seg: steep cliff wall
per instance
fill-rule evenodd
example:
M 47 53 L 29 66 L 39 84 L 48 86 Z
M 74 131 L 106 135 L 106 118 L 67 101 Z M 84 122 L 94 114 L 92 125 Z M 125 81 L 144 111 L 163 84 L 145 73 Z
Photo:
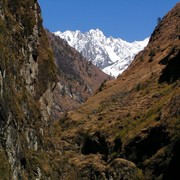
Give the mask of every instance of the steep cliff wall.
M 49 115 L 51 114 L 52 96 L 52 91 L 56 82 L 56 70 L 53 58 L 53 55 L 48 44 L 48 39 L 42 25 L 42 21 L 40 13 L 40 8 L 36 0 L 1 0 L 0 3 L 0 163 L 0 179 L 27 179 L 25 178 L 35 179 L 46 178 L 49 171 L 48 166 L 41 160 L 46 159 L 48 162 L 49 156 L 44 152 L 48 149 L 45 145 L 46 128 L 49 124 Z

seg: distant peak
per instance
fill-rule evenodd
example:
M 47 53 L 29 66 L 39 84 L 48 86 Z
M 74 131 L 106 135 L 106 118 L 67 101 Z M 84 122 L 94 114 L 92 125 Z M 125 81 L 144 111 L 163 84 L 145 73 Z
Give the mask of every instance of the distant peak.
M 98 29 L 92 29 L 87 32 L 87 33 L 91 35 L 94 35 L 98 37 L 102 37 L 103 36 L 104 38 L 104 35 L 102 31 Z
M 94 32 L 92 33 L 97 32 L 103 32 L 97 28 L 98 29 L 90 29 L 89 32 Z
M 119 38 L 113 38 L 112 36 L 108 37 L 105 36 L 101 30 L 97 29 L 90 29 L 90 30 L 84 33 L 80 32 L 79 30 L 75 31 L 67 31 L 61 34 L 55 34 L 66 40 L 69 44 L 69 45 L 73 47 L 89 60 L 95 65 L 102 69 L 106 73 L 116 77 L 125 70 L 132 61 L 135 55 L 140 51 L 146 46 L 148 42 L 148 37 L 146 41 L 136 41 L 132 43 L 130 43 Z

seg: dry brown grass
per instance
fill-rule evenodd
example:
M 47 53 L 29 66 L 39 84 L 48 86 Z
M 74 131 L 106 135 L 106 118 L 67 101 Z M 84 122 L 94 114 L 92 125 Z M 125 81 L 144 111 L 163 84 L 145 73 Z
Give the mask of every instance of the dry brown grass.
M 62 134 L 62 139 L 71 138 L 73 141 L 67 142 L 67 146 L 71 149 L 76 138 L 83 133 L 92 134 L 96 132 L 102 132 L 105 136 L 108 143 L 113 144 L 116 137 L 122 139 L 122 146 L 124 146 L 134 138 L 139 136 L 143 138 L 147 136 L 150 129 L 161 126 L 166 126 L 167 132 L 174 136 L 173 133 L 177 134 L 177 130 L 175 128 L 177 117 L 171 118 L 169 107 L 173 106 L 172 103 L 174 98 L 180 96 L 180 83 L 178 79 L 176 82 L 168 83 L 169 82 L 160 83 L 159 79 L 163 72 L 163 70 L 167 64 L 159 63 L 164 59 L 168 59 L 170 61 L 177 56 L 180 49 L 179 39 L 177 38 L 178 34 L 175 29 L 171 29 L 169 25 L 167 30 L 164 28 L 160 28 L 158 34 L 155 30 L 153 39 L 152 37 L 149 44 L 143 51 L 138 54 L 133 62 L 127 70 L 120 76 L 116 80 L 112 80 L 105 83 L 101 90 L 88 99 L 76 112 L 69 112 L 66 120 L 66 128 L 63 129 Z M 71 161 L 75 163 L 77 166 L 81 166 L 81 163 L 90 164 L 92 160 L 94 164 L 98 155 L 88 156 L 81 155 L 78 148 L 72 148 L 73 150 L 67 155 Z M 180 20 L 175 18 L 167 22 L 174 24 Z M 154 52 L 153 57 L 150 57 L 150 53 L 153 49 Z M 101 163 L 101 159 L 96 162 Z M 116 154 L 117 158 L 120 154 Z

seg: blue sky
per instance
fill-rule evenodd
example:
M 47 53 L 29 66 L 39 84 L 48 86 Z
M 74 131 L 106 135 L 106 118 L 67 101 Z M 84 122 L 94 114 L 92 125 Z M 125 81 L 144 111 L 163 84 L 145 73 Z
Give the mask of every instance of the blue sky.
M 44 23 L 44 26 L 52 32 L 60 30 L 60 31 L 71 30 L 79 30 L 85 32 L 91 29 L 95 29 L 97 28 L 103 31 L 103 33 L 107 36 L 119 37 L 127 41 L 142 40 L 145 38 L 150 36 L 155 27 L 157 23 L 157 18 L 162 17 L 172 8 L 173 8 L 178 1 L 176 0 L 39 0 L 40 6 L 41 6 Z

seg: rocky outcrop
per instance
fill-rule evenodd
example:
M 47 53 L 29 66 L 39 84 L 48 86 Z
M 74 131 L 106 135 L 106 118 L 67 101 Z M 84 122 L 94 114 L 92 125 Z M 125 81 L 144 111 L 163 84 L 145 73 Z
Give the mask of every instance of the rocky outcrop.
M 140 179 L 144 179 L 142 172 L 137 168 L 135 164 L 125 159 L 117 158 L 106 167 L 102 165 L 98 165 L 98 163 L 91 164 L 89 161 L 81 170 L 80 168 L 79 178 L 84 179 L 82 180 L 97 179 L 101 180 L 118 179 L 122 179 L 126 180 L 133 179 L 131 180 Z

